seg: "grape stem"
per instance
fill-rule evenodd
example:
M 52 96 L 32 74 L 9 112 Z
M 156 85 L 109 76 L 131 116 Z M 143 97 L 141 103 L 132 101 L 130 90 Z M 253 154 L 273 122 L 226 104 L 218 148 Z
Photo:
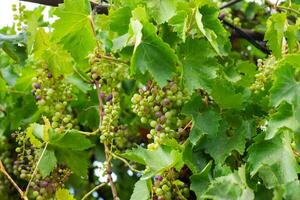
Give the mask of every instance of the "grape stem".
M 232 0 L 220 6 L 220 9 L 223 9 L 231 6 L 237 3 L 243 1 L 241 0 Z
M 119 200 L 119 198 L 117 192 L 116 187 L 113 181 L 111 174 L 112 170 L 111 169 L 111 162 L 112 156 L 109 149 L 108 144 L 109 143 L 104 142 L 104 146 L 106 162 L 107 162 L 106 169 L 108 183 L 110 184 L 111 189 L 113 197 L 114 200 Z M 95 81 L 96 90 L 98 98 L 99 103 L 98 107 L 99 111 L 99 128 L 100 128 L 102 123 L 103 117 L 103 102 L 101 97 L 100 96 L 101 91 L 100 86 L 98 81 Z
M 276 8 L 288 11 L 292 12 L 298 15 L 299 16 L 300 16 L 300 12 L 290 7 L 280 6 L 276 6 Z
M 75 131 L 78 133 L 82 134 L 86 136 L 90 136 L 97 135 L 98 134 L 100 130 L 98 129 L 92 132 L 88 132 L 76 130 L 72 130 Z M 70 131 L 72 131 L 71 129 Z
M 81 200 L 84 200 L 90 195 L 94 192 L 101 188 L 102 187 L 106 185 L 106 183 L 102 183 L 102 184 L 96 186 L 91 190 L 87 193 L 85 194 Z
M 5 168 L 1 160 L 0 161 L 0 172 L 2 172 L 12 184 L 17 190 L 19 193 L 22 199 L 27 200 L 29 199 L 27 197 L 25 192 L 25 195 L 24 193 L 12 178 L 8 173 Z
M 138 170 L 131 166 L 127 160 L 117 155 L 112 152 L 110 152 L 112 156 L 116 158 L 117 159 L 121 160 L 123 162 L 129 167 L 131 171 L 139 173 L 140 173 L 142 172 Z
M 28 192 L 32 181 L 37 172 L 38 168 L 39 165 L 43 157 L 48 145 L 48 142 L 46 142 L 42 152 L 38 160 L 38 162 L 37 162 L 33 172 L 32 171 L 31 177 L 27 185 L 25 192 L 25 195 L 26 197 Z
M 192 123 L 192 121 L 191 119 L 183 129 L 185 130 L 190 127 L 191 127 Z
M 102 59 L 110 61 L 117 63 L 128 65 L 129 63 L 129 62 L 118 59 L 111 56 L 103 55 L 97 55 L 97 57 L 99 60 L 100 62 L 101 60 Z
M 119 197 L 118 197 L 116 188 L 111 175 L 112 172 L 111 167 L 111 154 L 107 143 L 105 141 L 104 145 L 105 149 L 106 163 L 107 161 L 106 169 L 107 177 L 109 178 L 107 178 L 110 185 L 113 196 L 113 199 L 115 200 L 119 200 Z

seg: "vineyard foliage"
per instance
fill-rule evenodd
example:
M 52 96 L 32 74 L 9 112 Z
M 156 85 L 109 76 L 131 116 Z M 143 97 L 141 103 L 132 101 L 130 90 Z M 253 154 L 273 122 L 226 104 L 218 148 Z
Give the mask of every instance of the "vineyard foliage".
M 53 200 L 93 199 L 168 200 L 208 199 L 219 200 L 300 200 L 300 45 L 300 0 L 275 1 L 167 0 L 120 0 L 93 2 L 86 0 L 66 0 L 60 5 L 47 10 L 49 18 L 44 19 L 45 7 L 41 6 L 29 11 L 21 2 L 13 6 L 14 25 L 0 28 L 0 200 L 22 199 Z

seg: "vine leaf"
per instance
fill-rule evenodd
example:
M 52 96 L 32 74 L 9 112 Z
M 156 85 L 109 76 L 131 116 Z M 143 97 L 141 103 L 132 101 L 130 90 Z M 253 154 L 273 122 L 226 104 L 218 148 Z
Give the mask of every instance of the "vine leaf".
M 87 57 L 90 51 L 93 50 L 96 45 L 96 42 L 94 34 L 93 25 L 92 19 L 90 14 L 91 12 L 90 4 L 88 0 L 65 0 L 64 3 L 59 6 L 55 12 L 55 15 L 60 18 L 53 23 L 54 30 L 52 35 L 52 39 L 63 44 L 65 49 L 69 51 L 77 62 L 83 64 L 87 61 Z
M 199 140 L 200 139 L 205 135 L 210 135 L 214 136 L 217 135 L 219 127 L 219 123 L 221 119 L 218 113 L 212 110 L 207 110 L 202 113 L 200 113 L 195 117 L 197 118 L 193 118 L 193 126 L 190 134 L 189 139 L 193 145 L 196 145 Z
M 135 149 L 126 151 L 122 156 L 130 160 L 137 162 L 141 164 L 146 165 L 149 167 L 149 171 L 148 171 L 143 175 L 142 180 L 147 179 L 163 171 L 171 168 L 171 167 L 182 166 L 183 163 L 181 158 L 182 152 L 172 147 L 166 146 L 161 146 L 156 149 L 157 150 L 152 151 L 139 147 Z
M 177 34 L 179 38 L 181 38 L 184 43 L 186 39 L 186 34 L 188 27 L 188 15 L 186 11 L 182 10 L 183 11 L 178 11 L 168 22 L 170 26 L 172 26 L 174 30 Z
M 208 91 L 211 91 L 212 84 L 211 86 L 212 79 L 216 78 L 216 73 L 218 69 L 218 63 L 215 57 L 216 54 L 214 52 L 207 41 L 203 40 L 195 39 L 188 38 L 184 44 L 180 46 L 179 52 L 181 61 L 183 66 L 183 73 L 184 83 L 190 93 L 191 93 L 196 89 L 202 88 Z
M 54 150 L 46 149 L 40 162 L 38 166 L 39 171 L 42 177 L 44 178 L 49 175 L 55 169 L 57 165 L 57 161 Z
M 131 62 L 131 66 L 132 72 L 136 72 L 137 69 L 144 74 L 148 70 L 153 77 L 161 87 L 165 85 L 172 77 L 172 75 L 176 70 L 176 64 L 177 58 L 174 52 L 169 45 L 163 42 L 157 35 L 155 26 L 149 23 L 144 23 L 142 31 L 142 38 L 140 43 L 136 46 Z
M 282 65 L 274 72 L 273 76 L 274 80 L 273 85 L 270 91 L 271 95 L 270 100 L 271 98 L 271 104 L 274 106 L 278 106 L 281 102 L 285 101 L 291 104 L 296 103 L 296 102 L 299 97 L 300 91 L 300 87 L 299 83 L 295 80 L 294 73 L 295 75 L 295 70 L 292 65 L 288 64 L 290 63 L 286 63 Z
M 267 166 L 271 169 L 277 180 L 279 184 L 284 184 L 298 179 L 297 173 L 299 172 L 299 167 L 296 161 L 290 144 L 291 140 L 289 132 L 283 130 L 282 132 L 270 140 L 264 140 L 264 134 L 257 136 L 256 141 L 248 150 L 249 155 L 248 159 L 248 163 L 250 168 L 250 175 L 253 176 L 259 172 L 262 167 Z
M 222 108 L 225 109 L 236 109 L 238 110 L 242 108 L 243 99 L 243 95 L 240 93 L 236 93 L 236 92 L 233 86 L 228 81 L 224 80 L 216 80 L 213 85 L 212 88 L 212 92 L 211 94 L 216 103 Z
M 68 131 L 64 134 L 56 134 L 60 136 L 53 137 L 55 136 L 52 136 L 52 140 L 50 140 L 50 144 L 58 147 L 65 148 L 69 149 L 73 151 L 81 151 L 86 150 L 94 146 L 89 139 L 88 139 L 83 135 L 79 133 L 75 130 L 71 130 L 69 131 Z
M 182 111 L 184 114 L 193 116 L 192 117 L 192 125 L 193 125 L 190 133 L 189 140 L 193 145 L 196 145 L 199 140 L 205 135 L 209 135 L 216 136 L 218 132 L 219 127 L 219 123 L 221 119 L 220 115 L 215 111 L 212 109 L 206 109 L 205 111 L 202 101 L 201 97 L 197 95 L 193 95 L 190 100 L 184 107 Z
M 270 120 L 268 123 L 268 127 L 266 133 L 266 138 L 264 139 L 272 139 L 278 132 L 281 128 L 288 128 L 293 131 L 295 132 L 299 132 L 300 130 L 300 125 L 295 114 L 296 113 L 292 105 L 291 105 L 287 103 L 282 103 L 284 104 L 281 104 L 276 113 L 272 115 Z
M 210 184 L 208 188 L 205 192 L 201 197 L 201 199 L 205 199 L 209 198 L 214 199 L 242 199 L 253 200 L 254 198 L 254 194 L 252 190 L 248 186 L 246 182 L 246 171 L 245 166 L 241 166 L 237 171 L 226 176 L 219 177 L 213 180 Z
M 267 21 L 267 29 L 265 35 L 265 39 L 267 42 L 267 44 L 272 51 L 276 58 L 280 58 L 282 55 L 282 45 L 284 34 L 284 30 L 286 19 L 286 14 L 284 13 L 278 13 L 271 15 Z
M 153 17 L 155 21 L 159 24 L 161 24 L 167 21 L 171 18 L 176 14 L 176 4 L 177 6 L 176 0 L 150 0 L 148 1 L 147 2 L 147 8 L 148 8 L 150 13 Z
M 73 73 L 73 59 L 72 57 L 61 45 L 57 44 L 52 44 L 51 46 L 44 51 L 43 56 L 47 62 L 49 70 L 53 75 L 53 76 L 58 77 L 61 75 L 69 75 Z
M 42 144 L 40 140 L 36 138 L 36 137 L 33 133 L 35 124 L 31 124 L 26 130 L 26 138 L 28 138 L 30 142 L 34 147 L 39 148 L 43 145 Z
M 218 9 L 215 5 L 211 4 L 205 4 L 196 9 L 195 18 L 198 29 L 209 42 L 213 48 L 219 56 L 226 56 L 228 51 L 230 47 L 229 36 L 229 34 L 222 25 L 219 19 L 218 18 L 219 14 L 219 10 Z
M 150 199 L 150 184 L 152 183 L 148 181 L 150 180 L 139 180 L 139 181 L 135 183 L 134 189 L 132 194 L 130 200 L 146 200 Z
M 191 176 L 190 178 L 191 182 L 191 186 L 190 187 L 195 193 L 197 197 L 197 199 L 201 199 L 201 195 L 206 191 L 210 183 L 211 179 L 211 173 L 210 173 L 212 165 L 212 162 L 209 162 L 205 167 L 200 173 L 196 173 Z
M 219 130 L 217 134 L 218 135 L 208 135 L 207 139 L 203 145 L 203 147 L 207 153 L 208 153 L 215 159 L 216 163 L 223 163 L 225 160 L 231 153 L 234 150 L 238 151 L 242 155 L 245 149 L 246 137 L 246 130 L 243 129 L 246 128 L 242 125 L 235 130 L 231 132 L 229 137 L 226 132 L 229 127 L 228 126 L 227 122 L 221 120 Z
M 55 151 L 57 158 L 58 162 L 61 163 L 65 164 L 77 175 L 81 177 L 86 177 L 87 175 L 88 168 L 89 164 L 89 157 L 88 152 L 78 151 L 73 151 L 69 149 L 65 148 L 55 148 L 56 151 Z
M 127 7 L 124 7 L 117 10 L 112 10 L 109 14 L 109 27 L 111 31 L 118 33 L 118 35 L 122 35 L 127 33 L 129 27 L 131 15 L 131 9 Z
M 290 200 L 295 200 L 299 198 L 300 194 L 300 184 L 299 180 L 295 180 L 297 181 L 290 182 L 286 184 L 285 183 L 284 190 L 285 190 L 284 195 L 285 199 Z

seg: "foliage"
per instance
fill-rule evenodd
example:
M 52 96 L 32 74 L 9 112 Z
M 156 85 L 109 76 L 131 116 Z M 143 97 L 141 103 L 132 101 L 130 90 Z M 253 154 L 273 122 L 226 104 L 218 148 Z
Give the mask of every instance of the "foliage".
M 21 3 L 13 6 L 15 24 L 0 30 L 0 199 L 6 200 L 17 199 L 105 199 L 158 200 L 213 199 L 217 200 L 246 199 L 279 199 L 294 200 L 299 199 L 300 151 L 300 47 L 300 1 L 280 1 L 273 5 L 271 1 L 236 1 L 231 5 L 228 1 L 192 0 L 131 0 L 101 1 L 98 6 L 87 0 L 66 0 L 56 8 L 51 8 L 49 12 L 50 20 L 43 19 L 44 6 L 40 6 L 34 10 L 27 10 Z M 108 13 L 96 13 L 107 9 Z

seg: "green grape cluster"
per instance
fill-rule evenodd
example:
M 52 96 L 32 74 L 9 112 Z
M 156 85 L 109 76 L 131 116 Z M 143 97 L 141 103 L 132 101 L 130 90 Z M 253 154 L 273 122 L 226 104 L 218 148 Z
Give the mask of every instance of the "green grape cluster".
M 189 186 L 179 179 L 179 173 L 175 171 L 177 170 L 171 169 L 170 169 L 162 175 L 155 176 L 154 180 L 153 189 L 155 199 L 160 200 L 187 200 L 189 197 Z
M 133 105 L 132 106 L 133 111 L 139 116 L 142 123 L 147 125 L 151 127 L 150 133 L 146 136 L 149 140 L 153 140 L 155 142 L 148 145 L 148 149 L 155 149 L 159 144 L 163 143 L 164 139 L 169 138 L 174 138 L 178 139 L 182 136 L 186 134 L 185 130 L 182 128 L 187 122 L 187 118 L 181 115 L 180 112 L 181 108 L 188 99 L 187 91 L 181 89 L 178 85 L 177 81 L 169 81 L 165 87 L 161 88 L 153 82 L 149 81 L 146 87 L 139 89 L 139 93 L 134 94 L 131 100 Z
M 120 90 L 122 85 L 122 81 L 123 81 L 129 77 L 128 69 L 127 65 L 120 63 L 116 61 L 108 60 L 102 58 L 103 52 L 97 48 L 96 48 L 94 53 L 90 55 L 90 62 L 92 66 L 91 72 L 89 74 L 93 80 L 98 82 L 101 86 L 101 91 L 105 93 L 110 93 L 113 91 L 118 91 Z
M 20 3 L 18 5 L 16 4 L 12 4 L 12 8 L 14 15 L 13 13 L 13 18 L 14 20 L 18 31 L 21 31 L 22 30 L 22 26 L 27 24 L 26 18 L 25 15 L 26 6 Z
M 13 172 L 16 176 L 25 181 L 29 182 L 32 177 L 33 169 L 35 169 L 37 161 L 41 155 L 42 149 L 38 148 L 34 148 L 30 143 L 28 138 L 25 133 L 20 131 L 13 134 L 15 138 L 17 145 L 15 152 L 17 153 L 16 158 L 13 164 Z M 58 188 L 63 188 L 65 183 L 68 179 L 72 172 L 65 166 L 61 165 L 56 167 L 54 171 L 48 176 L 43 179 L 41 175 L 38 170 L 30 183 L 30 191 L 29 195 L 32 199 L 41 200 L 46 200 L 53 196 Z
M 119 121 L 120 107 L 120 103 L 119 96 L 117 92 L 115 92 L 111 94 L 106 98 L 106 102 L 104 105 L 104 111 L 101 125 L 100 130 L 102 135 L 100 136 L 101 141 L 104 141 L 110 138 L 111 139 L 115 138 L 118 132 L 119 128 Z
M 98 86 L 101 90 L 100 98 L 103 103 L 102 118 L 100 130 L 101 132 L 101 136 L 100 138 L 101 142 L 109 141 L 112 145 L 114 141 L 117 142 L 116 146 L 122 147 L 126 143 L 124 135 L 127 129 L 125 125 L 120 124 L 119 119 L 120 114 L 121 110 L 120 103 L 120 92 L 122 88 L 122 82 L 129 77 L 128 68 L 125 64 L 119 63 L 115 61 L 111 60 L 104 59 L 102 55 L 104 54 L 100 48 L 96 48 L 93 54 L 90 55 L 90 62 L 92 66 L 91 72 L 89 73 L 97 88 Z
M 68 110 L 68 106 L 69 102 L 73 99 L 71 85 L 65 82 L 65 80 L 63 76 L 58 77 L 54 77 L 51 72 L 50 73 L 46 65 L 42 65 L 42 67 L 37 70 L 37 76 L 32 79 L 32 88 L 33 88 L 32 92 L 35 97 L 37 104 L 41 110 L 51 118 L 51 125 L 54 130 L 59 133 L 64 132 L 65 129 L 70 129 L 74 127 L 77 123 L 72 114 L 71 110 Z
M 70 169 L 69 169 L 62 165 L 59 165 L 51 174 L 51 175 L 44 178 L 43 179 L 39 173 L 37 173 L 30 185 L 30 195 L 31 197 L 36 199 L 37 200 L 47 200 L 54 196 L 55 192 L 60 188 L 64 188 L 65 187 L 65 183 L 68 179 L 70 177 L 71 173 Z
M 275 58 L 271 56 L 267 59 L 263 61 L 262 59 L 258 59 L 257 62 L 258 72 L 255 76 L 256 80 L 255 81 L 251 86 L 250 88 L 256 93 L 257 93 L 260 91 L 264 91 L 267 83 L 271 78 L 274 68 Z

